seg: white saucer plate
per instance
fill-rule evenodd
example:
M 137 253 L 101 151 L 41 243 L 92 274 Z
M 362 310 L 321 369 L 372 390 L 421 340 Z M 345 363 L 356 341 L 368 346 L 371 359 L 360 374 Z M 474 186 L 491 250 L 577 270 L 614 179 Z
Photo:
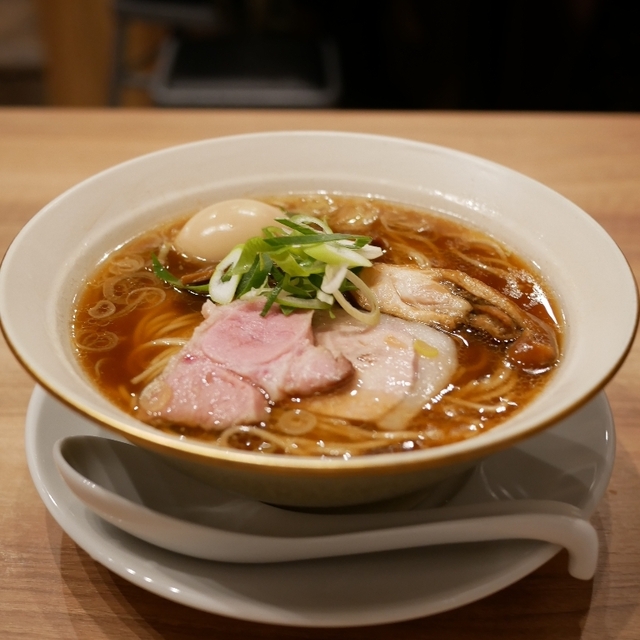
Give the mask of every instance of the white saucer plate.
M 70 435 L 112 435 L 47 395 L 39 386 L 32 395 L 26 419 L 26 452 L 30 471 L 37 489 L 48 510 L 70 538 L 98 562 L 133 584 L 167 599 L 211 613 L 265 623 L 311 627 L 341 627 L 387 623 L 431 615 L 468 604 L 508 586 L 541 566 L 560 550 L 556 545 L 531 541 L 510 541 L 461 544 L 307 561 L 249 565 L 197 560 L 164 550 L 134 538 L 95 516 L 71 493 L 55 467 L 52 454 L 55 441 Z M 575 505 L 589 517 L 604 494 L 612 471 L 615 454 L 615 429 L 606 396 L 602 392 L 577 412 L 541 434 L 481 461 L 465 486 L 448 504 L 465 504 L 478 501 L 517 499 L 559 500 Z

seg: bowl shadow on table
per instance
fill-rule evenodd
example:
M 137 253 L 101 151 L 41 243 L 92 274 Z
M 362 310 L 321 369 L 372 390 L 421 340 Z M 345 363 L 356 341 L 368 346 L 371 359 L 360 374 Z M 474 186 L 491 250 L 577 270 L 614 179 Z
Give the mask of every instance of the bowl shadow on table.
M 610 593 L 617 586 L 608 578 L 609 552 L 603 532 L 611 531 L 615 511 L 615 493 L 603 500 L 592 520 L 599 532 L 601 548 L 598 571 L 593 581 L 582 581 L 572 578 L 567 571 L 567 554 L 563 551 L 532 574 L 498 593 L 458 609 L 428 617 L 398 623 L 367 627 L 366 634 L 369 640 L 387 639 L 392 635 L 403 639 L 424 638 L 427 631 L 431 639 L 470 636 L 477 639 L 501 637 L 538 638 L 543 632 L 547 637 L 581 638 L 587 624 L 590 637 L 616 637 L 627 621 L 632 611 L 616 620 L 614 629 L 603 611 L 609 603 Z M 356 639 L 362 637 L 363 628 L 319 629 L 295 627 L 281 627 L 237 620 L 199 611 L 161 598 L 130 583 L 93 560 L 65 534 L 61 534 L 53 519 L 49 516 L 48 529 L 52 548 L 60 547 L 60 572 L 67 586 L 68 612 L 76 611 L 79 605 L 98 627 L 110 633 L 132 631 L 137 638 L 154 632 L 170 640 L 186 637 L 227 637 L 231 635 L 246 638 L 272 637 L 321 639 L 332 638 Z M 640 493 L 640 477 L 629 454 L 619 445 L 616 472 L 624 477 L 624 492 Z M 630 575 L 640 575 L 640 559 L 633 561 L 640 556 L 640 541 L 636 552 L 628 555 L 625 571 Z M 95 610 L 95 593 L 88 585 L 101 595 L 106 607 L 113 612 L 115 618 L 105 617 L 105 606 Z M 625 522 L 625 528 L 640 530 L 640 512 L 631 515 L 637 522 Z M 630 593 L 627 585 L 626 602 L 640 601 L 640 587 L 635 587 L 635 593 Z M 86 621 L 80 622 L 78 617 L 70 615 L 71 621 L 86 630 Z M 595 595 L 600 615 L 591 609 Z

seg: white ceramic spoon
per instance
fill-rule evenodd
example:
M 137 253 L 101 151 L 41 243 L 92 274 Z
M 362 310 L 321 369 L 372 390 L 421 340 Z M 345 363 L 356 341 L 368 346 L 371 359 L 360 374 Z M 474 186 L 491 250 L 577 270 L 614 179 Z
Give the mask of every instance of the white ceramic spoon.
M 260 503 L 206 484 L 173 468 L 157 455 L 127 443 L 93 436 L 73 436 L 59 440 L 53 449 L 56 466 L 72 492 L 92 511 L 117 527 L 143 540 L 172 551 L 207 560 L 252 563 L 291 561 L 442 544 L 510 539 L 533 539 L 561 545 L 569 551 L 569 573 L 578 579 L 589 579 L 594 575 L 598 553 L 598 539 L 595 530 L 574 505 L 546 500 L 510 500 L 458 506 L 388 512 L 324 514 L 293 511 Z

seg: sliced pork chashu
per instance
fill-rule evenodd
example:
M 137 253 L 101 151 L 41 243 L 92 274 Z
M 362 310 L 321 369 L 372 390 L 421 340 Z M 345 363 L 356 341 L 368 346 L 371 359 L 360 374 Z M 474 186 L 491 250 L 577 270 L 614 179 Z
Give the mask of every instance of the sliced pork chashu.
M 340 354 L 348 359 L 356 372 L 349 383 L 333 393 L 305 398 L 301 405 L 320 414 L 358 421 L 377 423 L 383 428 L 394 430 L 403 429 L 411 419 L 435 395 L 447 386 L 457 367 L 456 345 L 451 337 L 422 323 L 408 321 L 383 314 L 378 325 L 370 327 L 355 320 L 340 310 L 335 318 L 321 317 L 315 326 L 316 341 L 336 356 Z
M 363 270 L 360 276 L 376 294 L 381 312 L 409 320 L 416 320 L 451 331 L 461 324 L 465 324 L 488 335 L 496 341 L 509 343 L 506 354 L 513 365 L 525 370 L 540 371 L 552 366 L 558 361 L 559 348 L 552 328 L 517 305 L 514 300 L 477 279 L 459 270 L 449 269 L 408 267 L 380 263 Z M 364 308 L 368 308 L 368 302 L 365 297 L 356 293 L 357 300 Z
M 316 345 L 311 326 L 312 312 L 298 312 L 285 317 L 275 305 L 264 318 L 260 315 L 264 299 L 249 301 L 238 301 L 219 307 L 208 301 L 203 306 L 204 320 L 184 347 L 168 364 L 163 373 L 143 390 L 140 400 L 141 409 L 151 417 L 211 430 L 219 430 L 238 424 L 254 424 L 266 419 L 269 402 L 288 396 L 304 396 L 325 391 L 341 383 L 354 372 L 349 361 L 339 353 L 333 354 L 325 347 Z

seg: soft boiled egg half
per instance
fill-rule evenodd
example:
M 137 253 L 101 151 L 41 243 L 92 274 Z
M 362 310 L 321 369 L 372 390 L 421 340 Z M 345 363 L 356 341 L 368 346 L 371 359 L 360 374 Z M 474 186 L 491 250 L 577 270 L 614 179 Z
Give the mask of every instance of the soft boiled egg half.
M 273 224 L 275 219 L 283 216 L 283 212 L 277 207 L 253 199 L 232 199 L 213 204 L 203 209 L 190 218 L 175 238 L 174 245 L 176 250 L 188 258 L 214 262 L 222 260 L 235 246 L 260 233 L 263 227 Z

